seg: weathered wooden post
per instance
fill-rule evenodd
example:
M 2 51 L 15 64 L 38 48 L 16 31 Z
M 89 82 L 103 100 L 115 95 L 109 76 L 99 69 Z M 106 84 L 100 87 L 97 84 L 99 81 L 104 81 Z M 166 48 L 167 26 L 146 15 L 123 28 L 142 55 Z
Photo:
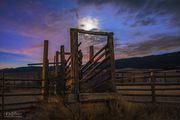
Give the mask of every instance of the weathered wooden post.
M 48 100 L 49 92 L 49 87 L 48 72 L 48 61 L 49 63 L 48 58 L 48 40 L 44 40 L 44 47 L 43 58 L 43 62 L 42 77 L 42 88 L 44 88 L 43 92 L 42 90 L 43 94 L 44 100 Z
M 58 77 L 59 69 L 59 53 L 60 52 L 56 51 L 55 60 L 55 77 Z
M 56 55 L 54 55 L 54 61 L 53 65 L 54 71 L 54 76 L 56 76 Z
M 108 39 L 107 43 L 108 41 L 109 53 L 110 57 L 111 71 L 111 75 L 112 89 L 115 93 L 116 92 L 115 77 L 115 63 L 114 50 L 113 35 L 113 33 L 108 33 Z
M 66 65 L 65 54 L 64 45 L 61 45 L 60 48 L 60 54 L 61 68 L 61 76 L 63 83 L 63 95 L 65 95 L 65 87 L 66 89 L 65 80 L 65 63 Z M 59 89 L 58 91 L 59 95 L 61 92 Z M 57 81 L 58 84 L 60 81 Z
M 2 85 L 1 89 L 2 93 L 2 106 L 1 104 L 2 107 L 1 109 L 2 113 L 1 111 L 2 120 L 4 120 L 4 84 L 5 86 L 4 81 L 4 72 L 2 72 Z
M 151 83 L 151 87 L 152 99 L 152 103 L 155 103 L 156 101 L 155 88 L 155 79 L 154 72 L 152 72 L 150 73 Z
M 78 30 L 73 28 L 71 28 L 70 30 L 70 34 L 71 50 L 71 61 L 72 59 L 71 64 L 71 74 L 73 85 L 73 89 L 72 93 L 76 96 L 73 97 L 77 97 L 74 99 L 78 100 L 79 92 L 79 72 L 80 70 L 78 60 Z
M 93 45 L 89 47 L 89 51 L 90 49 L 89 54 L 89 60 L 91 60 L 93 58 L 94 54 L 94 46 Z

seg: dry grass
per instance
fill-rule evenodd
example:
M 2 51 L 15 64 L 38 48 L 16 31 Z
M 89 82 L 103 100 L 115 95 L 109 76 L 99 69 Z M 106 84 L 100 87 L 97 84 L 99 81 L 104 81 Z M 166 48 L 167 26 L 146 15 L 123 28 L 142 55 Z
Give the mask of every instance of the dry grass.
M 70 104 L 68 105 L 64 103 L 63 99 L 59 98 L 55 98 L 51 99 L 56 101 L 47 104 L 45 103 L 42 103 L 33 110 L 28 114 L 27 120 L 41 120 L 39 119 L 48 120 L 179 120 L 180 118 L 180 107 L 178 106 L 164 105 L 137 105 L 130 103 L 128 103 L 120 97 L 116 98 L 118 99 L 112 101 L 101 103 L 96 103 L 74 104 Z

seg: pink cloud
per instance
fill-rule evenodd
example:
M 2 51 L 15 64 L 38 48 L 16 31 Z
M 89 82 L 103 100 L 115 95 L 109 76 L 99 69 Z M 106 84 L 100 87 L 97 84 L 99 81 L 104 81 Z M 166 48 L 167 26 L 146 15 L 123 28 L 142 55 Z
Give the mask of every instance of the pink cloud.
M 43 45 L 34 45 L 28 48 L 20 49 L 19 50 L 17 49 L 8 49 L 0 48 L 0 52 L 10 53 L 17 54 L 28 55 L 32 55 L 37 51 L 43 48 Z

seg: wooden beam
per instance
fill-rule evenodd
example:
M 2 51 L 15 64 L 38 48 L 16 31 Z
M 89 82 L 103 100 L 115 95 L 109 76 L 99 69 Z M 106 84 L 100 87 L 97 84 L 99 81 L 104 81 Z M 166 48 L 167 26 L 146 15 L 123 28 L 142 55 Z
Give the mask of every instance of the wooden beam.
M 61 77 L 63 81 L 63 94 L 64 96 L 66 90 L 65 87 L 66 89 L 65 82 L 65 63 L 66 65 L 65 54 L 64 45 L 61 45 L 60 48 L 60 53 L 61 67 Z M 58 94 L 62 93 L 57 87 L 57 92 Z M 60 84 L 60 81 L 57 81 L 58 84 Z
M 78 33 L 82 33 L 86 34 L 97 35 L 106 36 L 110 33 L 109 32 L 105 32 L 93 31 L 87 31 L 82 29 L 72 28 L 70 29 L 73 30 L 74 30 L 78 32 Z
M 73 86 L 73 91 L 72 91 L 78 98 L 79 90 L 79 70 L 78 55 L 78 33 L 77 29 L 70 29 L 70 38 L 71 42 L 70 40 L 71 46 L 71 74 Z
M 113 33 L 108 33 L 108 44 L 109 50 L 110 60 L 111 64 L 110 62 L 111 66 L 111 76 L 112 88 L 114 92 L 116 92 L 115 77 L 115 65 L 114 50 L 113 35 Z
M 34 66 L 43 65 L 43 63 L 30 63 L 32 64 L 28 64 L 28 66 Z M 56 62 L 50 62 L 47 64 L 52 65 L 56 64 L 54 63 Z M 61 64 L 61 62 L 58 62 L 58 64 Z
M 44 99 L 47 100 L 48 100 L 49 92 L 49 88 L 48 73 L 48 40 L 44 40 L 44 45 L 43 60 L 43 65 L 42 74 L 42 78 L 43 82 L 42 80 L 42 86 L 44 89 L 42 92 L 44 96 Z

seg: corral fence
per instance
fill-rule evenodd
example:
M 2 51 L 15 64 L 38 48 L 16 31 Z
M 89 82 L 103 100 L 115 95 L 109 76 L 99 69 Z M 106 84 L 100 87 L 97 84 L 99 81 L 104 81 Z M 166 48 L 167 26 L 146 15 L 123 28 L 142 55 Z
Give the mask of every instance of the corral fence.
M 146 70 L 148 71 L 144 70 L 143 71 L 139 70 L 126 71 L 120 70 L 116 70 L 116 87 L 119 93 L 121 93 L 128 101 L 133 102 L 141 103 L 145 102 L 144 103 L 150 102 L 148 103 L 180 103 L 180 71 L 176 70 Z
M 62 60 L 61 61 L 62 65 L 64 65 L 64 72 L 65 90 L 65 94 L 70 101 L 80 101 L 80 102 L 93 100 L 98 99 L 104 100 L 107 98 L 108 100 L 110 96 L 114 97 L 115 92 L 116 92 L 114 79 L 115 75 L 114 56 L 113 35 L 113 33 L 109 32 L 98 32 L 86 31 L 78 29 L 72 28 L 70 31 L 71 48 L 70 55 L 66 60 L 64 56 Z M 96 51 L 98 52 L 94 52 L 94 45 L 88 46 L 89 50 L 89 61 L 87 61 L 83 66 L 82 63 L 82 56 L 83 58 L 81 46 L 82 44 L 83 43 L 79 42 L 79 37 L 80 33 L 81 35 L 85 34 L 89 36 L 89 37 L 92 35 L 96 37 L 99 36 L 103 36 L 107 38 L 103 41 L 105 41 L 105 45 L 101 46 L 99 50 Z M 84 41 L 88 41 L 87 40 L 83 38 Z M 63 49 L 63 52 L 61 51 L 62 54 L 64 51 Z
M 40 102 L 43 98 L 43 93 L 42 80 L 40 74 L 41 73 L 35 72 L 37 73 L 32 72 L 16 73 L 6 73 L 2 72 L 0 80 L 1 78 L 0 87 L 1 85 L 0 96 L 1 98 L 0 103 L 1 109 L 0 107 L 1 114 L 1 118 L 4 119 L 16 119 L 23 116 L 23 113 L 33 107 L 33 105 Z

